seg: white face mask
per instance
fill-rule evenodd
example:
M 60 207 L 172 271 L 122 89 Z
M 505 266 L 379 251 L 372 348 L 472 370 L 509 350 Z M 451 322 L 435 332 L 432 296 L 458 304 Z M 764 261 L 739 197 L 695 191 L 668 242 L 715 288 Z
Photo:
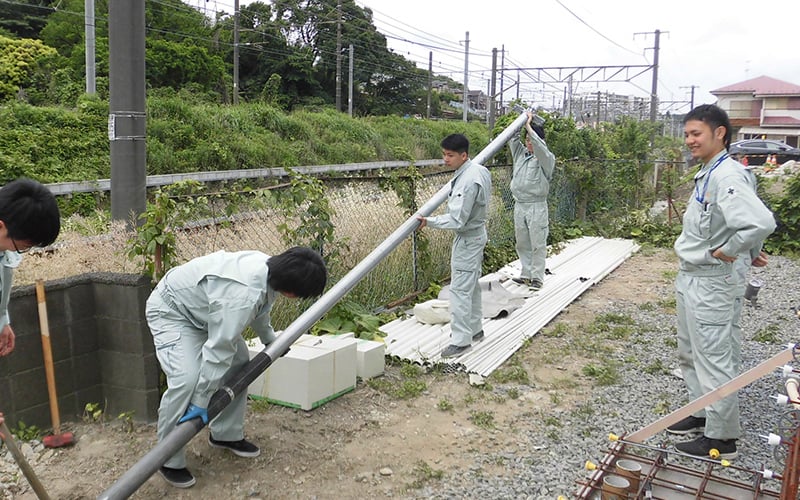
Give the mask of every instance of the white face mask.
M 0 265 L 10 268 L 17 268 L 22 260 L 22 257 L 23 256 L 12 250 L 8 250 L 0 252 Z

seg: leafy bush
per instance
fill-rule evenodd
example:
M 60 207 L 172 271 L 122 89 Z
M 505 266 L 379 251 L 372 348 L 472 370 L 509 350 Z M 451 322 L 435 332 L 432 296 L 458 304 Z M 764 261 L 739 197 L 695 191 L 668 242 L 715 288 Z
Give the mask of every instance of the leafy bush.
M 796 256 L 800 254 L 800 171 L 786 179 L 782 189 L 774 190 L 763 189 L 760 183 L 759 188 L 760 194 L 774 213 L 778 224 L 776 230 L 766 241 L 764 247 L 766 251 L 770 253 Z

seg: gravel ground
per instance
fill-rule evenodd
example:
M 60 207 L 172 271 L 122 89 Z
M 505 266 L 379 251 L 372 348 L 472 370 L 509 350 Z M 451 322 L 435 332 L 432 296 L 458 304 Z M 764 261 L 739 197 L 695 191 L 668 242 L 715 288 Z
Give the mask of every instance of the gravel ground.
M 591 473 L 583 468 L 587 459 L 599 464 L 609 448 L 608 433 L 632 433 L 688 402 L 683 381 L 670 374 L 676 363 L 674 292 L 671 284 L 676 264 L 670 250 L 641 251 L 582 297 L 508 361 L 506 369 L 516 366 L 527 372 L 529 381 L 491 379 L 485 388 L 469 387 L 465 374 L 426 373 L 427 390 L 415 399 L 399 400 L 360 382 L 358 389 L 311 412 L 251 404 L 246 423 L 247 434 L 266 451 L 257 460 L 221 459 L 218 450 L 209 449 L 202 436 L 189 445 L 193 471 L 198 474 L 198 484 L 190 490 L 176 490 L 153 476 L 133 498 L 345 499 L 366 498 L 505 499 L 555 500 L 560 495 L 572 498 Z M 156 438 L 153 424 L 140 424 L 125 430 L 111 417 L 107 423 L 70 423 L 78 440 L 74 447 L 45 451 L 36 442 L 21 444 L 24 452 L 54 499 L 79 500 L 95 498 L 151 448 Z M 753 272 L 766 283 L 758 297 L 758 307 L 744 306 L 744 368 L 749 368 L 781 351 L 786 343 L 797 341 L 799 321 L 791 307 L 800 305 L 800 264 L 773 256 L 768 267 Z M 785 413 L 772 396 L 783 393 L 782 378 L 776 372 L 740 391 L 744 435 L 738 444 L 740 455 L 734 465 L 755 471 L 765 467 L 782 473 L 783 467 L 760 436 L 777 430 Z M 0 453 L 0 499 L 28 500 L 36 498 L 4 448 Z M 591 330 L 594 320 L 602 314 L 627 320 L 628 336 Z M 597 377 L 587 376 L 583 368 L 612 362 L 620 375 L 613 385 L 599 385 Z M 389 367 L 383 379 L 399 385 L 404 379 L 402 364 Z M 654 445 L 671 444 L 682 439 L 659 433 L 647 442 Z M 477 425 L 474 416 L 482 411 L 493 418 L 494 427 Z M 750 481 L 753 476 L 726 469 L 740 481 Z M 552 333 L 560 325 L 568 328 L 563 337 Z M 441 410 L 442 401 L 452 403 L 451 411 Z M 697 462 L 680 463 L 699 470 Z M 777 491 L 781 486 L 774 482 L 767 487 Z
M 689 401 L 684 383 L 670 372 L 676 367 L 675 320 L 674 310 L 625 305 L 607 311 L 634 318 L 638 328 L 626 348 L 616 353 L 620 366 L 620 378 L 617 384 L 592 389 L 582 407 L 561 412 L 558 425 L 549 420 L 550 432 L 535 428 L 525 421 L 536 416 L 530 413 L 521 413 L 517 449 L 481 455 L 474 467 L 446 477 L 443 481 L 421 491 L 418 498 L 498 498 L 553 499 L 560 495 L 571 496 L 578 490 L 577 482 L 590 476 L 583 466 L 587 458 L 599 463 L 609 446 L 608 435 L 634 432 Z M 786 258 L 772 257 L 767 268 L 754 269 L 750 276 L 757 276 L 766 283 L 759 293 L 756 308 L 746 303 L 742 313 L 744 369 L 748 369 L 780 351 L 786 344 L 797 341 L 797 330 L 800 323 L 792 308 L 800 305 L 800 266 Z M 773 469 L 779 475 L 783 470 L 783 464 L 773 456 L 773 449 L 759 436 L 778 431 L 789 407 L 778 405 L 773 396 L 784 393 L 782 375 L 776 371 L 774 375 L 764 377 L 739 392 L 743 437 L 738 442 L 739 457 L 733 464 L 751 470 Z M 653 445 L 672 444 L 686 438 L 660 433 L 645 442 Z M 498 463 L 511 471 L 502 477 L 490 476 L 484 473 L 490 465 Z M 733 477 L 749 484 L 754 476 L 738 471 L 725 470 Z M 673 291 L 665 285 L 664 298 L 669 301 Z M 781 486 L 774 481 L 768 488 L 778 490 Z

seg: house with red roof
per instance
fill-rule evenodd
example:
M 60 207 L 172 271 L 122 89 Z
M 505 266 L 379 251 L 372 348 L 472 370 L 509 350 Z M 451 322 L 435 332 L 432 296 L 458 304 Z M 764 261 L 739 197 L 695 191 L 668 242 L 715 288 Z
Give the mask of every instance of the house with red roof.
M 755 78 L 723 87 L 709 92 L 718 98 L 717 105 L 726 111 L 730 117 L 734 135 L 733 140 L 760 138 L 779 140 L 797 148 L 800 141 L 800 85 L 790 83 L 766 76 Z

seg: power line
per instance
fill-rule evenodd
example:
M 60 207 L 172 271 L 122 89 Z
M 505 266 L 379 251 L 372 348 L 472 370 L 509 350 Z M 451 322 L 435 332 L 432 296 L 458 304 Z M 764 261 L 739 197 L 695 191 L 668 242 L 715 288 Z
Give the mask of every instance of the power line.
M 615 41 L 611 39 L 584 20 L 574 12 L 561 2 L 561 0 L 555 0 L 556 2 L 579 21 L 594 32 L 609 42 L 618 47 L 635 55 L 642 55 L 639 53 L 631 50 L 621 45 Z

